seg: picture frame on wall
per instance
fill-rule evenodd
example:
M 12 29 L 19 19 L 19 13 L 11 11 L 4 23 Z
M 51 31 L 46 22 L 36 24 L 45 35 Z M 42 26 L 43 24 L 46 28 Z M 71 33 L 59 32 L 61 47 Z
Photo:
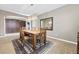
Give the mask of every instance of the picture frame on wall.
M 53 30 L 53 17 L 48 17 L 50 18 L 45 18 L 40 20 L 40 27 L 47 30 Z

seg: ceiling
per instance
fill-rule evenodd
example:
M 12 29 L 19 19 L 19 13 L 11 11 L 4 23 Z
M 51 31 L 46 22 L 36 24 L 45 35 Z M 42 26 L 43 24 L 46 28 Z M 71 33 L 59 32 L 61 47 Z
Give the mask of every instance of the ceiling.
M 43 13 L 48 12 L 57 8 L 64 6 L 64 4 L 0 4 L 0 10 L 10 11 L 11 12 L 23 15 L 27 16 L 34 15 L 39 15 Z

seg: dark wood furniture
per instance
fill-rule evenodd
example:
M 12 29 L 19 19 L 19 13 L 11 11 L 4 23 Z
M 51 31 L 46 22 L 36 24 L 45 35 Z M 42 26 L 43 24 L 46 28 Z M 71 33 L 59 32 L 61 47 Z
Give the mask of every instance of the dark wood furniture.
M 79 55 L 79 31 L 77 34 L 77 52 Z

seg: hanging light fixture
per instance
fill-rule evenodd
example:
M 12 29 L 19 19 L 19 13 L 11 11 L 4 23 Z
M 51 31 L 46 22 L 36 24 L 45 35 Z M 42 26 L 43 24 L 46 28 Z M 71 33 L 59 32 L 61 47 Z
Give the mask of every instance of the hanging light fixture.
M 27 19 L 30 20 L 34 20 L 38 19 L 37 16 L 28 16 Z
M 33 14 L 34 15 L 28 16 L 27 15 L 27 20 L 35 20 L 39 18 L 37 16 Z M 33 7 L 34 5 L 35 4 L 30 4 L 30 7 Z M 32 10 L 31 9 L 31 11 L 32 11 Z

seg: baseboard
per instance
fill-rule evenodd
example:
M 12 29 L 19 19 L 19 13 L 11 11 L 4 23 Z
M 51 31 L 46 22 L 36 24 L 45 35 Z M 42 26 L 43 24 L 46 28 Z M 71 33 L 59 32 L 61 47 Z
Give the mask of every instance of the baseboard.
M 19 33 L 13 33 L 11 34 L 6 34 L 2 36 L 0 36 L 0 38 L 2 38 L 10 36 L 19 35 Z
M 70 41 L 58 38 L 52 37 L 53 36 L 48 36 L 46 37 L 50 38 L 62 41 L 74 44 L 78 45 L 76 44 L 78 43 Z
M 8 36 L 19 35 L 19 33 L 13 33 L 9 34 L 5 34 L 5 36 Z

